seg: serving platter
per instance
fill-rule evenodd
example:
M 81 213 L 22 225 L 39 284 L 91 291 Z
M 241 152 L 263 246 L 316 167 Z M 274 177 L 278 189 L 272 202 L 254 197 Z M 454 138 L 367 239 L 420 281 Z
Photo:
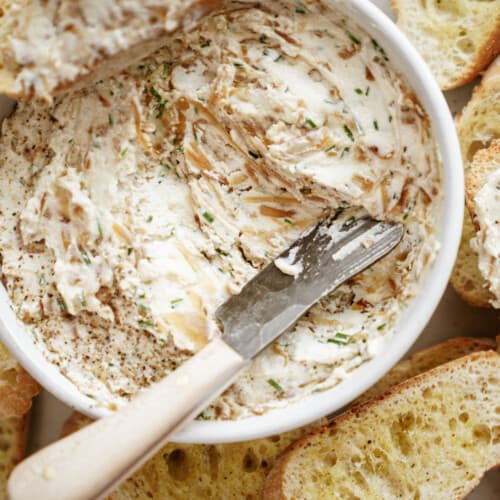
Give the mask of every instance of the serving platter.
M 409 352 L 414 352 L 426 347 L 457 336 L 468 336 L 475 337 L 488 336 L 493 337 L 500 332 L 500 315 L 498 311 L 477 309 L 469 306 L 460 299 L 450 286 L 442 299 L 440 304 L 424 332 Z M 72 411 L 47 392 L 42 392 L 35 400 L 31 417 L 31 425 L 28 446 L 28 451 L 32 452 L 51 442 L 59 436 L 64 422 Z M 494 498 L 500 498 L 500 471 L 495 471 L 488 474 L 486 478 L 481 484 L 468 498 L 475 500 L 484 500 Z M 474 84 L 470 84 L 457 90 L 446 93 L 448 103 L 453 114 L 459 112 L 468 100 Z M 394 14 L 391 10 L 389 0 L 371 0 L 389 15 L 394 18 Z M 6 101 L 0 101 L 0 109 L 6 109 L 8 105 Z

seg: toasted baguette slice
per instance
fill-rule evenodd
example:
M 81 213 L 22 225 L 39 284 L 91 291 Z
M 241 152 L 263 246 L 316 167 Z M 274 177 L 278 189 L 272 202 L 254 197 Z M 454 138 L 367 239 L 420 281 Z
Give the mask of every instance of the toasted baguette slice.
M 475 87 L 471 100 L 457 117 L 456 122 L 457 130 L 461 146 L 462 155 L 465 169 L 469 167 L 477 151 L 488 147 L 493 139 L 500 138 L 500 56 L 492 64 L 485 73 L 480 84 Z
M 392 4 L 398 15 L 397 24 L 413 43 L 425 59 L 443 90 L 456 88 L 474 79 L 493 59 L 500 51 L 500 3 L 496 1 L 490 2 L 480 2 L 472 0 L 392 0 Z
M 467 171 L 471 164 L 476 153 L 480 150 L 488 147 L 494 139 L 500 138 L 500 56 L 493 63 L 483 77 L 482 81 L 475 89 L 471 100 L 457 118 L 456 123 L 462 151 L 464 167 Z M 488 291 L 488 285 L 479 270 L 477 253 L 470 245 L 470 240 L 476 236 L 469 212 L 466 210 L 461 242 L 456 262 L 451 278 L 451 284 L 460 296 L 471 305 L 478 307 L 491 307 L 492 294 Z
M 142 499 L 158 498 L 202 500 L 208 498 L 244 498 L 255 499 L 260 497 L 267 472 L 274 463 L 278 454 L 282 451 L 295 439 L 326 422 L 322 420 L 302 429 L 271 438 L 227 445 L 179 445 L 169 444 L 120 488 L 111 495 L 110 500 Z M 414 355 L 410 361 L 404 361 L 395 366 L 374 388 L 381 392 L 388 388 L 430 368 L 472 352 L 494 348 L 495 341 L 487 339 L 457 338 L 435 346 Z M 66 423 L 62 435 L 69 434 L 88 424 L 90 419 L 75 412 Z M 182 472 L 184 479 L 178 479 L 177 466 Z
M 465 183 L 466 204 L 473 223 L 476 230 L 479 230 L 479 225 L 476 219 L 476 212 L 475 199 L 476 195 L 488 180 L 488 176 L 500 168 L 500 139 L 496 139 L 491 142 L 489 147 L 478 151 L 474 157 L 473 161 L 466 172 Z M 500 136 L 500 127 L 499 134 Z
M 138 500 L 163 499 L 175 500 L 236 499 L 244 498 L 257 500 L 260 496 L 266 475 L 275 462 L 277 456 L 291 443 L 308 432 L 325 423 L 325 418 L 313 424 L 290 432 L 264 439 L 238 443 L 207 445 L 193 445 L 169 443 L 118 489 L 109 496 L 107 500 Z M 63 430 L 64 436 L 76 431 L 92 421 L 87 417 L 75 412 L 66 423 Z
M 500 139 L 496 139 L 491 142 L 489 148 L 480 150 L 476 154 L 473 161 L 466 172 L 466 203 L 477 233 L 475 238 L 471 242 L 471 247 L 478 252 L 478 267 L 489 288 L 492 296 L 490 302 L 493 307 L 500 308 L 500 247 L 495 245 L 497 230 L 500 219 L 499 205 L 500 199 L 500 151 Z
M 296 442 L 281 456 L 267 478 L 264 493 L 264 500 L 311 498 L 371 498 L 375 499 L 406 498 L 458 499 L 463 497 L 477 485 L 484 473 L 500 462 L 500 415 L 497 410 L 500 399 L 500 355 L 493 351 L 472 354 L 447 363 L 398 385 L 381 396 L 347 412 L 330 423 Z
M 357 405 L 379 396 L 389 389 L 406 380 L 443 364 L 474 352 L 492 350 L 496 349 L 497 344 L 494 339 L 484 338 L 475 338 L 461 337 L 452 339 L 425 349 L 414 354 L 408 359 L 398 363 L 378 382 L 365 392 L 350 405 L 352 406 Z
M 6 498 L 6 487 L 8 478 L 15 465 L 21 461 L 24 456 L 27 430 L 26 421 L 26 417 L 14 418 L 0 419 L 0 498 Z
M 491 308 L 492 295 L 489 291 L 485 280 L 479 270 L 478 261 L 478 254 L 470 245 L 471 240 L 475 237 L 476 232 L 467 209 L 464 214 L 464 222 L 461 240 L 456 261 L 450 278 L 450 282 L 455 290 L 465 302 L 476 307 Z
M 40 385 L 22 368 L 0 342 L 0 418 L 20 417 L 27 413 L 31 406 L 32 402 L 32 398 L 40 392 Z
M 23 0 L 17 1 L 0 1 L 1 15 L 0 22 L 0 93 L 19 98 L 41 97 L 49 100 L 54 93 L 103 78 L 150 54 L 165 43 L 165 36 L 181 28 L 188 28 L 205 13 L 221 4 L 221 0 L 91 0 Z

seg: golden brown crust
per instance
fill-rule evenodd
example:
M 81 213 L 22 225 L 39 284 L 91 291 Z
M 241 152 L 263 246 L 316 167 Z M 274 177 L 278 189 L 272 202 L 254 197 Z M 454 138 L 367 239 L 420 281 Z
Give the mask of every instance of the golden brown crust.
M 32 398 L 40 392 L 41 387 L 22 367 L 18 366 L 2 373 L 0 380 L 0 418 L 20 417 L 29 411 L 32 404 Z
M 497 57 L 500 52 L 500 19 L 497 23 L 496 29 L 492 32 L 490 36 L 479 49 L 477 58 L 472 66 L 469 66 L 466 71 L 462 74 L 461 78 L 451 82 L 447 85 L 442 86 L 442 90 L 451 90 L 464 85 L 472 81 Z
M 383 378 L 364 393 L 351 404 L 350 407 L 361 404 L 372 398 L 379 396 L 392 387 L 410 378 L 435 368 L 443 364 L 474 352 L 492 350 L 496 349 L 496 343 L 493 339 L 483 338 L 460 337 L 451 339 L 418 352 L 414 354 L 409 358 L 396 364 Z
M 476 220 L 475 205 L 475 197 L 477 193 L 484 185 L 487 180 L 488 174 L 492 173 L 497 168 L 494 162 L 500 163 L 500 139 L 494 139 L 489 147 L 478 151 L 475 155 L 472 163 L 466 172 L 465 181 L 465 196 L 466 204 L 473 222 L 476 231 L 479 230 L 479 225 Z
M 284 494 L 286 479 L 286 470 L 288 463 L 293 457 L 296 451 L 307 447 L 312 438 L 322 434 L 327 434 L 344 422 L 354 417 L 363 417 L 368 410 L 376 406 L 382 401 L 396 396 L 413 387 L 417 387 L 441 373 L 451 373 L 455 370 L 464 367 L 469 363 L 479 359 L 493 359 L 500 356 L 496 351 L 485 351 L 471 354 L 437 367 L 407 380 L 385 392 L 385 393 L 347 411 L 335 419 L 293 443 L 281 454 L 267 478 L 263 493 L 263 500 L 283 500 L 287 498 Z M 462 498 L 479 483 L 479 477 L 473 486 L 467 491 L 463 490 L 458 493 L 456 498 Z

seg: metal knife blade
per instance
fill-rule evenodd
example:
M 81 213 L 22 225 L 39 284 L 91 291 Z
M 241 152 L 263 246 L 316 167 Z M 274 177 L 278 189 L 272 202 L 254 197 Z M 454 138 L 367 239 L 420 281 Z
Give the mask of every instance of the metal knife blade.
M 240 293 L 233 296 L 217 309 L 216 314 L 223 327 L 223 340 L 247 360 L 253 358 L 292 325 L 319 300 L 390 252 L 401 240 L 404 233 L 403 225 L 377 221 L 357 210 L 335 215 L 321 222 L 298 239 L 285 251 L 243 287 Z M 290 274 L 289 268 L 296 271 Z

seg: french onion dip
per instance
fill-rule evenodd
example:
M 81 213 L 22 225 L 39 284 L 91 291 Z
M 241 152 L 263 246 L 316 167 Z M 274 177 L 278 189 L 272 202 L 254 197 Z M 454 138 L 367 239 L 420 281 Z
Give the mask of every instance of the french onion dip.
M 261 354 L 225 394 L 203 413 L 202 418 L 232 419 L 261 413 L 335 385 L 362 363 L 383 352 L 384 343 L 394 334 L 395 327 L 436 254 L 435 222 L 440 206 L 440 164 L 427 115 L 380 43 L 323 1 L 297 2 L 229 2 L 224 10 L 204 19 L 195 30 L 167 38 L 165 48 L 120 74 L 57 100 L 53 106 L 21 102 L 12 116 L 4 121 L 0 150 L 0 189 L 2 278 L 19 319 L 48 360 L 98 404 L 113 407 L 167 374 L 220 333 L 213 311 L 305 231 L 330 214 L 345 216 L 350 207 L 361 207 L 376 218 L 404 222 L 406 236 L 394 252 L 317 304 L 289 331 Z

